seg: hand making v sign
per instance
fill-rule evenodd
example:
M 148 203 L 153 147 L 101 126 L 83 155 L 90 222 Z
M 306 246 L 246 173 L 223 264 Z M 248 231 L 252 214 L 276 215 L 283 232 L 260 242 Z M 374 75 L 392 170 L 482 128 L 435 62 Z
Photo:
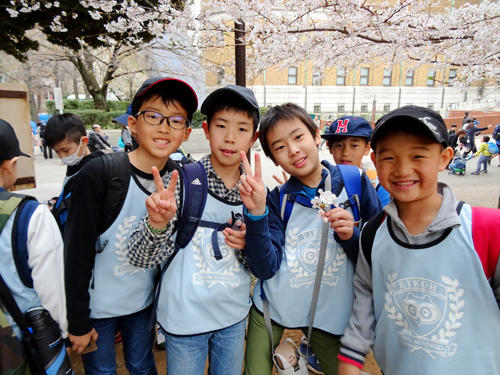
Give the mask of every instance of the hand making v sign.
M 156 229 L 162 229 L 166 227 L 177 211 L 175 193 L 178 177 L 178 171 L 173 171 L 171 175 L 171 179 L 167 188 L 165 189 L 157 167 L 152 167 L 152 171 L 157 191 L 146 198 L 146 206 L 149 216 L 149 225 Z
M 245 173 L 245 175 L 241 175 L 240 178 L 241 183 L 238 187 L 242 201 L 249 213 L 255 216 L 259 216 L 265 214 L 266 210 L 266 198 L 267 192 L 262 180 L 262 174 L 260 156 L 257 152 L 255 155 L 255 175 L 253 172 L 244 151 L 241 151 L 240 153 Z

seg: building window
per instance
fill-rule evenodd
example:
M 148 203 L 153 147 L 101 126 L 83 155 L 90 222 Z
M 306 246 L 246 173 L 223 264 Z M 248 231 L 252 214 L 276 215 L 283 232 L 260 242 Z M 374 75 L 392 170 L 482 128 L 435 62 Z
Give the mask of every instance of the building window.
M 361 68 L 360 79 L 360 85 L 368 85 L 369 81 L 369 68 Z
M 390 108 L 391 104 L 390 106 L 390 103 L 384 103 L 383 112 L 384 114 L 389 113 L 391 109 Z
M 336 84 L 339 85 L 343 85 L 345 86 L 346 84 L 345 69 L 341 68 L 338 68 L 337 71 L 337 77 Z M 342 113 L 344 113 L 343 111 Z
M 288 84 L 291 85 L 296 85 L 297 83 L 297 67 L 293 67 L 293 66 L 288 68 Z
M 456 79 L 457 75 L 457 70 L 455 69 L 450 69 L 448 77 L 448 86 L 453 86 L 453 81 Z
M 268 103 L 267 105 L 267 109 L 271 109 L 273 107 L 272 103 Z
M 384 69 L 383 84 L 385 86 L 391 86 L 392 73 L 392 69 L 388 68 L 386 68 Z
M 361 106 L 361 114 L 365 114 L 368 113 L 368 104 L 366 103 L 362 103 Z
M 435 70 L 431 69 L 428 70 L 427 79 L 427 86 L 434 86 L 435 84 L 435 74 L 436 74 Z
M 314 70 L 313 73 L 313 79 L 312 84 L 316 86 L 322 85 L 322 83 L 321 72 L 318 70 Z
M 429 103 L 427 107 L 428 109 L 433 110 L 434 110 L 434 104 L 433 103 Z
M 406 73 L 405 82 L 405 86 L 413 86 L 414 76 L 414 71 L 412 70 L 407 72 Z
M 314 113 L 321 113 L 321 104 L 319 103 L 315 103 L 314 106 Z
M 338 114 L 344 114 L 345 112 L 345 104 L 338 104 L 338 108 L 337 110 Z

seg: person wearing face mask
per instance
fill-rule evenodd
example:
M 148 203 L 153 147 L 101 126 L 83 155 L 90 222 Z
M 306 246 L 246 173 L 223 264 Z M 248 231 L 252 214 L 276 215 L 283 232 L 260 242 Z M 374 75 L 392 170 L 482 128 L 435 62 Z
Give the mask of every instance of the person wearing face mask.
M 87 146 L 89 139 L 88 139 L 85 125 L 82 119 L 76 115 L 69 113 L 55 115 L 50 118 L 47 123 L 45 133 L 45 139 L 48 146 L 53 149 L 61 160 L 67 167 L 66 175 L 63 182 L 62 191 L 55 204 L 52 211 L 60 228 L 63 235 L 67 212 L 67 208 L 70 202 L 71 193 L 76 182 L 78 172 L 91 160 L 102 155 L 102 151 L 91 153 Z

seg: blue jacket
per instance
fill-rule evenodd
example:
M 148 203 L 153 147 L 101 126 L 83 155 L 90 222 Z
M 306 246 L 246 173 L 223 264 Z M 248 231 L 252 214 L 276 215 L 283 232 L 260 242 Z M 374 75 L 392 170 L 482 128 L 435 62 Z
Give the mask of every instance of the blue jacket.
M 247 226 L 246 239 L 247 259 L 252 272 L 259 278 L 265 280 L 272 278 L 276 273 L 281 265 L 285 240 L 285 224 L 281 218 L 279 193 L 275 190 L 268 192 L 267 201 L 268 214 L 258 220 L 244 219 Z M 365 222 L 382 210 L 382 205 L 374 188 L 367 176 L 363 174 L 361 205 L 361 213 L 362 221 Z M 321 162 L 330 171 L 333 194 L 339 195 L 344 186 L 339 169 L 326 161 Z M 359 239 L 360 229 L 354 227 L 353 237 L 346 241 L 342 241 L 335 233 L 335 239 L 347 253 L 351 251 L 357 252 L 359 247 Z M 297 178 L 292 177 L 283 187 L 286 193 L 296 193 L 306 196 L 302 188 L 303 186 Z M 324 189 L 324 180 L 326 176 L 326 171 L 322 172 L 323 179 L 316 189 Z

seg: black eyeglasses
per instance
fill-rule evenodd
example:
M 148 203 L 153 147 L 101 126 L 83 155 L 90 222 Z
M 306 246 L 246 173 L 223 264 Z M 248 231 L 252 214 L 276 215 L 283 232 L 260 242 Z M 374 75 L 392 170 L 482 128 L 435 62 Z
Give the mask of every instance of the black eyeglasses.
M 152 111 L 140 111 L 134 116 L 137 117 L 142 114 L 145 122 L 151 125 L 159 125 L 166 119 L 168 125 L 172 128 L 177 130 L 181 130 L 188 126 L 189 126 L 189 120 L 185 118 L 178 116 L 163 116 L 162 114 Z

